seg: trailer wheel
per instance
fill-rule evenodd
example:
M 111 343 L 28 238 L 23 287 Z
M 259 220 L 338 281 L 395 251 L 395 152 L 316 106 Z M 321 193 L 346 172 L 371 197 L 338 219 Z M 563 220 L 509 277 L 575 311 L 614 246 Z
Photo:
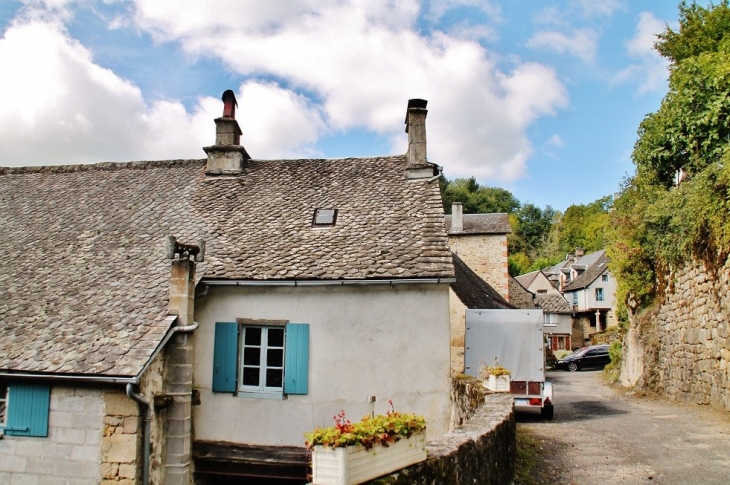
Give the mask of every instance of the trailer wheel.
M 552 405 L 546 405 L 541 408 L 541 417 L 544 419 L 548 420 L 552 420 L 553 419 L 554 411 L 554 406 Z

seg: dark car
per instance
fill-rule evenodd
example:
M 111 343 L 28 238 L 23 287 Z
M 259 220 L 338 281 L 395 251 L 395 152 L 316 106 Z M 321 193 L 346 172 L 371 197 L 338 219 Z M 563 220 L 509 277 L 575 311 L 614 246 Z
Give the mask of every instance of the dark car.
M 608 350 L 610 345 L 594 345 L 596 346 L 585 347 L 559 360 L 556 364 L 556 369 L 562 369 L 571 371 L 575 371 L 586 368 L 593 368 L 602 367 L 611 362 Z

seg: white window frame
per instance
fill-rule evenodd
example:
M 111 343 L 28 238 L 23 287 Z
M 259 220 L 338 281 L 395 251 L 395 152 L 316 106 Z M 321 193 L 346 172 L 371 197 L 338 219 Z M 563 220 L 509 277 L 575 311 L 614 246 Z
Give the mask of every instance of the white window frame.
M 558 314 L 550 313 L 544 313 L 544 325 L 547 326 L 554 326 L 552 327 L 558 326 L 557 315 Z
M 573 306 L 578 306 L 579 303 L 578 292 L 573 292 Z
M 596 288 L 595 291 L 595 297 L 596 301 L 604 301 L 604 293 L 603 288 Z
M 609 275 L 607 274 L 603 274 L 602 277 L 602 281 L 604 282 L 608 282 L 609 280 Z
M 240 336 L 239 347 L 240 351 L 239 374 L 239 382 L 238 391 L 243 395 L 250 395 L 254 394 L 258 397 L 269 397 L 279 399 L 283 398 L 284 388 L 284 365 L 286 338 L 285 326 L 274 326 L 241 324 L 240 329 Z M 259 385 L 244 385 L 244 369 L 247 367 L 259 367 Z M 246 345 L 245 341 L 246 331 L 253 328 L 261 329 L 261 339 L 259 345 Z M 281 373 L 281 386 L 276 387 L 272 386 L 266 386 L 266 374 L 267 370 L 279 370 Z M 245 363 L 246 348 L 259 348 L 259 361 L 257 366 Z M 282 346 L 269 346 L 269 330 L 278 330 L 283 333 L 282 340 Z M 281 350 L 281 366 L 268 365 L 268 350 Z

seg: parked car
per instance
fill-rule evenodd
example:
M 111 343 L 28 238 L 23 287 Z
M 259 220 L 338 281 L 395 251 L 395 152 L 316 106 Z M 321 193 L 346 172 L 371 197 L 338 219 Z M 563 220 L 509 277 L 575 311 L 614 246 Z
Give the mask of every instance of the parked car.
M 609 354 L 609 345 L 594 345 L 596 346 L 585 347 L 559 360 L 556 364 L 556 368 L 571 371 L 575 371 L 586 368 L 593 368 L 602 367 L 611 362 Z

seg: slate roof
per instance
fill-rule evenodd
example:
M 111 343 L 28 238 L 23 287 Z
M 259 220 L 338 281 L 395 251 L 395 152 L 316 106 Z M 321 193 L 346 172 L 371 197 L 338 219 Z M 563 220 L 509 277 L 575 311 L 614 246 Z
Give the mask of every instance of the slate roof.
M 405 179 L 405 156 L 330 160 L 248 161 L 241 177 L 205 179 L 205 160 L 187 160 L 25 168 L 0 168 L 0 370 L 127 377 L 137 375 L 172 324 L 166 313 L 171 262 L 165 258 L 165 236 L 172 235 L 185 244 L 206 240 L 206 260 L 197 267 L 198 278 L 225 280 L 308 280 L 454 277 L 454 270 L 444 225 L 438 184 Z M 335 208 L 339 211 L 334 228 L 311 228 L 316 208 Z
M 529 272 L 522 275 L 516 276 L 515 278 L 524 288 L 528 288 L 539 274 L 540 270 L 534 270 L 536 271 Z
M 572 308 L 562 295 L 556 294 L 538 294 L 534 296 L 534 301 L 537 307 L 542 308 L 545 313 L 549 313 L 568 314 L 572 313 Z
M 463 218 L 462 222 L 463 228 L 463 232 L 451 232 L 452 215 L 444 215 L 446 229 L 450 235 L 479 234 L 509 234 L 512 232 L 508 214 L 504 213 L 489 213 L 485 214 L 463 214 Z
M 452 253 L 453 260 L 456 277 L 456 282 L 450 285 L 453 291 L 464 305 L 469 309 L 514 309 L 515 307 L 508 302 L 493 288 L 467 266 L 456 254 Z
M 587 266 L 586 270 L 577 277 L 569 284 L 564 288 L 564 292 L 579 290 L 587 287 L 608 269 L 609 258 L 605 255 L 605 250 L 601 250 L 582 257 L 576 262 L 579 264 L 584 264 Z

